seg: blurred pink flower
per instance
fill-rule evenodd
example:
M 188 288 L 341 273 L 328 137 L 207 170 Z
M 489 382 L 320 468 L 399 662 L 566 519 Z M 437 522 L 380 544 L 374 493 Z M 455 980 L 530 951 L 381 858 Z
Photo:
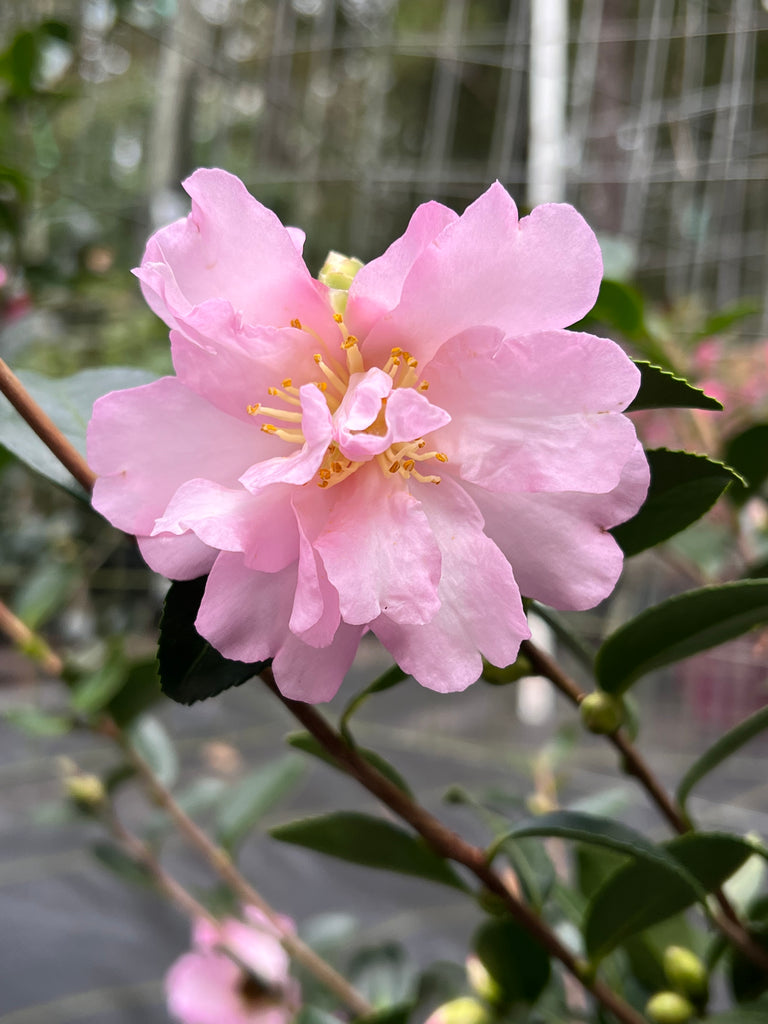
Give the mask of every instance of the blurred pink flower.
M 284 228 L 276 216 L 251 197 L 238 179 L 220 170 L 199 170 L 185 182 L 193 212 L 151 237 L 138 275 L 148 304 L 169 324 L 176 376 L 99 399 L 89 430 L 89 460 L 98 475 L 93 503 L 113 524 L 136 535 L 149 566 L 177 580 L 210 573 L 196 623 L 198 631 L 227 657 L 248 662 L 271 658 L 278 686 L 290 698 L 328 700 L 338 687 L 367 628 L 374 632 L 405 671 L 436 691 L 462 690 L 480 675 L 482 654 L 498 665 L 512 662 L 528 630 L 519 592 L 560 608 L 590 608 L 610 593 L 622 568 L 622 553 L 607 530 L 635 514 L 647 491 L 648 467 L 625 408 L 638 390 L 639 372 L 618 346 L 608 340 L 564 330 L 593 306 L 603 269 L 597 239 L 579 214 L 567 205 L 543 205 L 520 221 L 513 200 L 497 182 L 460 216 L 435 201 L 418 207 L 404 235 L 354 276 L 347 296 L 313 279 L 301 258 L 302 232 Z
M 165 982 L 169 1013 L 183 1024 L 287 1024 L 299 1007 L 299 986 L 289 975 L 289 960 L 274 926 L 256 908 L 245 908 L 246 923 L 229 918 L 216 927 L 204 919 L 196 922 L 193 931 L 193 950 L 180 957 L 169 970 Z M 280 923 L 292 929 L 292 923 L 285 917 Z

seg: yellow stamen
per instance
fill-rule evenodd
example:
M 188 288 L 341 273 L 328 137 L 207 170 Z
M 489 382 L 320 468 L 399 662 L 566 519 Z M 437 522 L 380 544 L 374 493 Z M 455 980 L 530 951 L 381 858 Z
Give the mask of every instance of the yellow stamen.
M 340 313 L 336 313 L 332 316 L 336 323 L 340 323 L 339 324 L 343 322 L 343 317 Z
M 260 403 L 255 404 L 247 406 L 247 413 L 252 416 L 260 414 Z
M 290 326 L 294 328 L 299 330 L 303 330 L 302 324 L 299 318 L 295 318 L 290 321 Z
M 269 415 L 277 419 L 282 419 L 291 422 L 301 422 L 303 415 L 301 411 L 282 410 L 264 406 L 260 404 L 255 407 L 248 407 L 248 411 L 253 415 Z M 251 408 L 255 408 L 255 412 L 251 413 Z
M 418 390 L 424 392 L 428 390 L 430 386 L 428 381 L 424 380 L 418 385 Z
M 270 423 L 261 425 L 261 430 L 266 433 L 275 435 L 283 440 L 294 443 L 305 443 L 305 438 L 302 430 L 291 430 L 279 428 Z
M 389 467 L 389 472 L 393 474 L 399 471 L 400 467 L 400 462 L 396 459 Z
M 316 363 L 331 384 L 335 386 L 342 397 L 346 392 L 347 384 L 325 363 L 320 353 L 315 353 L 313 357 Z
M 285 389 L 292 387 L 292 378 L 288 377 L 281 382 L 281 387 Z

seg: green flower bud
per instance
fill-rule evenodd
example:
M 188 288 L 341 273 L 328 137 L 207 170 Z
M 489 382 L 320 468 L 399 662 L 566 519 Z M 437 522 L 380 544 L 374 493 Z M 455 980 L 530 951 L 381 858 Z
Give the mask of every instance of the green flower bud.
M 469 983 L 474 992 L 487 1002 L 491 1004 L 496 1004 L 501 1002 L 503 994 L 499 985 L 489 973 L 477 955 L 471 954 L 466 959 L 466 970 Z
M 678 993 L 669 991 L 662 991 L 655 994 L 648 1002 L 646 1006 L 646 1013 L 655 1024 L 685 1024 L 692 1019 L 695 1014 L 695 1008 L 688 999 Z
M 490 1024 L 492 1016 L 486 1007 L 471 997 L 460 997 L 438 1007 L 429 1017 L 425 1024 Z
M 324 264 L 319 273 L 318 278 L 320 282 L 333 289 L 347 291 L 357 273 L 364 265 L 359 259 L 345 256 L 335 251 L 330 251 Z
M 483 669 L 481 678 L 488 683 L 501 686 L 518 680 L 526 676 L 534 675 L 534 669 L 527 657 L 519 655 L 516 661 L 510 665 L 502 668 L 493 665 L 485 660 L 483 662 Z
M 692 951 L 680 946 L 669 946 L 665 951 L 663 957 L 663 966 L 666 977 L 674 989 L 697 1002 L 705 1001 L 708 994 L 708 976 L 706 967 L 703 963 Z
M 623 704 L 620 700 L 605 692 L 598 690 L 584 697 L 580 705 L 580 712 L 583 725 L 590 731 L 597 734 L 612 734 L 621 726 L 624 716 Z
M 69 776 L 63 780 L 64 789 L 68 797 L 83 808 L 94 809 L 100 806 L 106 800 L 106 791 L 100 778 L 94 774 L 83 773 Z

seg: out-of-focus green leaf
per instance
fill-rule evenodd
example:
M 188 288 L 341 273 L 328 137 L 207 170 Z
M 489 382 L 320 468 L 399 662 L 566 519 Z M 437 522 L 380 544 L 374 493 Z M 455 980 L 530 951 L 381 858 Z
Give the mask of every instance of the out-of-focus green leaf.
M 741 505 L 754 495 L 759 493 L 768 478 L 768 423 L 757 423 L 727 441 L 724 458 L 744 479 L 743 483 L 737 483 L 729 490 L 729 496 L 737 505 Z
M 128 666 L 123 686 L 109 702 L 107 706 L 108 712 L 119 726 L 123 727 L 127 725 L 160 699 L 161 695 L 156 659 L 152 658 L 134 662 Z
M 339 726 L 343 735 L 351 742 L 351 737 L 349 733 L 349 719 L 371 695 L 388 690 L 409 677 L 398 665 L 394 665 L 350 701 L 341 716 Z
M 380 945 L 361 948 L 353 954 L 346 973 L 351 983 L 378 1012 L 392 1013 L 396 1010 L 402 1010 L 409 1006 L 413 993 L 415 978 L 414 968 L 406 956 L 401 946 L 393 942 L 387 942 Z
M 676 797 L 683 810 L 687 813 L 687 800 L 693 788 L 706 776 L 750 740 L 768 728 L 768 706 L 757 711 L 720 737 L 687 771 L 678 786 Z
M 550 894 L 556 878 L 555 868 L 543 844 L 533 838 L 515 840 L 507 839 L 503 846 L 503 850 L 520 882 L 527 901 L 535 908 L 541 908 Z
M 124 881 L 145 886 L 152 884 L 152 877 L 148 870 L 132 858 L 120 847 L 110 842 L 104 841 L 97 841 L 92 844 L 91 849 L 98 861 L 114 873 Z
M 426 846 L 421 839 L 382 819 L 358 812 L 334 812 L 329 814 L 299 820 L 271 829 L 270 833 L 275 839 L 301 846 L 353 863 L 423 878 L 465 891 L 466 886 L 450 865 Z
M 71 691 L 70 704 L 74 711 L 86 716 L 90 716 L 104 709 L 123 687 L 128 674 L 128 667 L 122 648 L 115 645 L 100 668 L 77 682 Z
M 651 472 L 650 486 L 645 503 L 632 519 L 612 529 L 611 532 L 626 556 L 631 556 L 664 541 L 688 527 L 711 508 L 726 488 L 741 479 L 724 464 L 701 455 L 665 449 L 654 449 L 646 452 Z
M 719 401 L 707 395 L 700 389 L 670 371 L 645 361 L 635 360 L 636 364 L 641 374 L 641 381 L 637 395 L 627 408 L 628 412 L 652 409 L 671 408 L 681 408 L 700 409 L 712 411 L 721 411 L 723 407 Z M 734 464 L 727 459 L 730 466 Z
M 764 1024 L 768 1018 L 768 999 L 761 999 L 754 1002 L 744 1004 L 739 1007 L 706 1016 L 708 1024 Z
M 109 391 L 142 385 L 150 382 L 155 377 L 140 368 L 108 367 L 101 369 L 88 369 L 66 378 L 49 378 L 31 371 L 19 371 L 17 376 L 31 396 L 53 420 L 81 454 L 85 455 L 85 436 L 94 401 Z M 0 443 L 20 460 L 39 473 L 80 497 L 84 497 L 84 491 L 10 404 L 3 398 L 0 402 Z
M 31 706 L 9 708 L 4 711 L 2 717 L 18 730 L 30 736 L 45 736 L 50 737 L 63 735 L 71 731 L 73 724 L 71 719 L 59 714 L 48 713 Z
M 742 299 L 721 309 L 710 316 L 698 331 L 694 333 L 692 340 L 696 341 L 722 333 L 740 321 L 760 312 L 762 306 L 757 302 L 750 299 Z
M 611 875 L 595 894 L 589 904 L 584 925 L 584 935 L 588 956 L 599 960 L 628 938 L 681 912 L 700 898 L 701 891 L 711 892 L 718 887 L 744 863 L 755 851 L 751 844 L 735 835 L 713 833 L 689 833 L 664 844 L 666 854 L 679 862 L 681 873 L 670 872 L 665 865 L 649 860 L 634 860 Z M 695 878 L 695 887 L 688 881 Z
M 178 775 L 178 757 L 172 741 L 167 731 L 158 719 L 146 713 L 132 724 L 127 731 L 127 738 L 137 753 L 149 766 L 160 782 L 167 788 L 172 787 Z
M 259 674 L 270 662 L 248 663 L 226 659 L 196 632 L 194 623 L 204 593 L 207 577 L 200 577 L 194 580 L 173 582 L 166 595 L 160 626 L 158 657 L 161 687 L 164 693 L 176 702 L 188 705 L 217 695 L 227 689 L 241 684 Z
M 45 560 L 31 570 L 14 596 L 13 607 L 15 612 L 31 630 L 38 631 L 50 618 L 64 607 L 82 581 L 80 570 L 74 565 L 62 563 L 52 560 Z
M 751 1002 L 764 994 L 768 988 L 768 974 L 741 951 L 737 949 L 733 951 L 730 964 L 729 975 L 730 988 L 735 1000 L 741 1004 Z M 748 929 L 753 941 L 768 954 L 768 925 L 764 923 L 750 925 Z
M 584 319 L 572 327 L 576 330 L 591 330 L 596 323 L 601 323 L 621 332 L 627 338 L 633 340 L 643 338 L 647 335 L 643 297 L 637 289 L 623 282 L 606 277 L 602 280 L 595 304 Z
M 595 664 L 596 677 L 602 689 L 615 695 L 624 693 L 636 680 L 655 669 L 676 662 L 741 635 L 757 625 L 768 622 L 768 580 L 746 580 L 705 587 L 678 595 L 650 608 L 625 624 L 608 637 L 598 652 Z
M 310 733 L 301 731 L 289 734 L 286 738 L 288 744 L 319 759 L 338 770 L 345 771 L 327 751 Z M 375 751 L 363 747 L 355 746 L 355 752 L 364 759 L 405 793 L 412 796 L 412 791 L 405 780 L 393 766 Z
M 533 1003 L 539 997 L 549 981 L 551 970 L 549 956 L 538 943 L 531 941 L 530 933 L 511 918 L 499 918 L 485 921 L 475 934 L 472 945 L 478 957 L 500 989 L 499 1003 L 509 1005 L 519 1002 Z
M 414 1006 L 410 1003 L 405 1003 L 394 1006 L 385 1007 L 363 1017 L 356 1018 L 353 1024 L 408 1024 Z
M 283 797 L 294 787 L 304 773 L 304 763 L 296 756 L 288 755 L 275 761 L 260 767 L 239 782 L 222 800 L 216 828 L 218 841 L 225 849 L 231 852 L 238 847 L 258 821 Z

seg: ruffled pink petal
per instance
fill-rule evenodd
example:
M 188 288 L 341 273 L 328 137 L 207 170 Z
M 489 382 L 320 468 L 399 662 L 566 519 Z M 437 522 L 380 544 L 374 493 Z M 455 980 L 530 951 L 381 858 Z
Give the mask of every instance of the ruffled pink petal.
M 384 612 L 395 622 L 425 623 L 432 618 L 440 606 L 437 589 L 440 578 L 440 552 L 420 503 L 394 479 L 385 479 L 377 464 L 368 464 L 328 492 L 334 499 L 324 530 L 315 542 L 315 548 L 319 551 L 330 581 L 338 592 L 342 617 L 346 623 L 366 624 Z
M 427 399 L 425 395 L 411 388 L 398 388 L 393 392 L 388 401 L 386 409 L 386 420 L 391 436 L 391 443 L 405 442 L 429 435 L 434 431 L 449 424 L 452 418 L 445 410 Z
M 478 325 L 496 326 L 510 337 L 563 328 L 579 320 L 594 305 L 602 274 L 602 260 L 595 235 L 580 215 L 569 205 L 544 204 L 519 222 L 515 204 L 501 185 L 496 183 L 467 208 L 459 220 L 442 231 L 438 244 L 428 246 L 414 263 L 403 284 L 400 303 L 390 316 L 381 319 L 367 336 L 363 350 L 368 362 L 385 359 L 395 344 L 409 351 L 425 366 L 446 341 L 467 328 Z
M 458 220 L 457 214 L 448 207 L 433 201 L 420 205 L 414 213 L 404 234 L 388 247 L 383 255 L 366 264 L 356 275 L 350 288 L 345 320 L 350 331 L 360 339 L 364 339 L 378 319 L 398 305 L 404 281 L 414 262 L 444 228 Z
M 226 553 L 220 554 L 210 575 L 196 621 L 197 631 L 226 657 L 247 662 L 259 661 L 274 657 L 273 670 L 277 684 L 284 694 L 294 699 L 318 702 L 329 700 L 338 689 L 354 657 L 364 627 L 340 624 L 331 644 L 320 649 L 310 646 L 291 633 L 288 626 L 297 585 L 296 567 L 292 566 L 275 573 L 262 573 L 244 568 L 241 555 Z
M 223 955 L 196 953 L 192 952 L 184 955 L 173 964 L 166 976 L 165 985 L 169 1012 L 183 1024 L 247 1024 L 248 1018 L 243 1015 L 240 998 L 237 993 L 237 987 L 242 979 L 242 973 L 232 960 Z
M 619 412 L 633 399 L 639 385 L 639 370 L 613 341 L 568 331 L 555 331 L 514 339 L 500 339 L 496 331 L 475 328 L 447 343 L 429 367 L 430 399 L 450 409 L 453 421 L 432 439 L 445 452 L 465 480 L 505 493 L 523 491 L 570 491 L 607 492 L 616 487 L 623 467 L 634 448 L 636 438 L 632 422 Z
M 608 494 L 494 494 L 471 485 L 469 490 L 485 519 L 487 533 L 502 550 L 514 567 L 516 577 L 523 594 L 559 609 L 581 610 L 593 607 L 611 593 L 621 572 L 623 561 L 622 551 L 607 530 L 632 517 L 639 509 L 646 495 L 649 479 L 648 464 L 640 444 L 625 465 L 618 486 Z
M 208 574 L 219 552 L 204 543 L 193 533 L 187 532 L 179 536 L 167 534 L 161 536 L 145 537 L 139 536 L 137 540 L 142 557 L 152 570 L 172 580 L 190 580 Z
M 325 495 L 317 489 L 317 494 L 298 491 L 293 502 L 300 542 L 296 591 L 289 626 L 290 631 L 311 647 L 325 647 L 331 643 L 339 626 L 340 616 L 338 593 L 330 583 L 324 566 L 313 545 L 326 513 L 322 506 Z
M 166 377 L 144 386 L 110 393 L 96 401 L 87 436 L 89 465 L 98 475 L 92 498 L 94 507 L 116 526 L 130 533 L 148 536 L 178 487 L 191 478 L 202 477 L 224 485 L 233 485 L 252 462 L 253 442 L 259 427 L 231 418 L 187 388 L 176 378 Z
M 481 675 L 483 654 L 494 664 L 507 665 L 515 660 L 520 642 L 530 636 L 513 570 L 497 546 L 483 532 L 483 522 L 477 507 L 461 487 L 445 474 L 439 486 L 417 484 L 422 506 L 442 553 L 442 575 L 438 592 L 441 603 L 440 611 L 426 624 L 397 623 L 384 613 L 370 626 L 401 667 L 426 687 L 443 692 L 463 690 Z
M 292 328 L 251 327 L 240 322 L 228 304 L 211 301 L 197 308 L 185 323 L 183 333 L 174 329 L 171 333 L 171 347 L 174 367 L 179 378 L 185 385 L 227 413 L 245 421 L 250 419 L 248 407 L 260 403 L 272 406 L 282 404 L 267 394 L 270 387 L 279 387 L 284 378 L 291 376 L 296 387 L 319 376 L 312 355 L 317 344 L 316 339 L 302 331 Z
M 226 299 L 247 323 L 286 326 L 297 317 L 321 334 L 332 327 L 332 314 L 313 282 L 290 233 L 283 227 L 276 215 L 256 201 L 238 178 L 219 169 L 200 169 L 183 183 L 192 200 L 192 212 L 187 218 L 162 229 L 150 238 L 141 267 L 136 272 L 149 305 L 173 328 L 180 325 L 195 307 L 209 299 Z
M 291 488 L 284 484 L 266 488 L 256 496 L 240 487 L 234 489 L 222 487 L 207 480 L 197 479 L 186 482 L 176 491 L 162 517 L 157 520 L 153 533 L 183 534 L 190 529 L 207 545 L 218 550 L 244 552 L 246 566 L 268 572 L 278 571 L 296 560 L 298 553 L 298 535 L 290 508 Z
M 278 456 L 256 464 L 240 477 L 240 483 L 249 490 L 255 493 L 272 484 L 281 483 L 300 485 L 307 483 L 316 475 L 323 461 L 326 449 L 332 438 L 332 423 L 331 414 L 323 394 L 311 383 L 300 387 L 300 396 L 302 416 L 301 428 L 304 434 L 305 442 L 300 450 L 288 456 Z M 275 443 L 285 447 L 291 443 L 275 437 Z

